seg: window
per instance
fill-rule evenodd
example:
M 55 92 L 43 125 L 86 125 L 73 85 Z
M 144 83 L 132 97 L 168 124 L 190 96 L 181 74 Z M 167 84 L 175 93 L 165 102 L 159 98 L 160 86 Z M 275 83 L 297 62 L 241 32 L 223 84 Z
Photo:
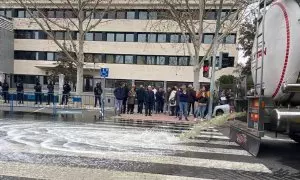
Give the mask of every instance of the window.
M 5 16 L 5 10 L 1 9 L 0 10 L 0 14 L 1 16 Z
M 148 16 L 147 18 L 148 14 L 146 11 L 140 11 L 139 14 L 139 19 L 144 20 L 148 19 Z
M 71 40 L 71 39 L 75 40 L 76 39 L 76 35 L 75 32 L 65 32 L 65 39 L 67 40 Z
M 165 65 L 166 63 L 166 58 L 163 56 L 158 56 L 157 59 L 157 63 L 155 64 L 160 65 Z
M 157 34 L 158 38 L 157 42 L 161 43 L 165 43 L 166 41 L 166 34 L 158 34 L 158 36 Z
M 95 63 L 103 63 L 102 59 L 102 55 L 100 54 L 96 54 L 95 53 L 94 58 Z
M 64 18 L 64 11 L 62 10 L 57 10 L 56 13 L 56 18 Z
M 16 12 L 16 17 L 19 18 L 25 18 L 25 10 L 16 10 L 15 14 Z
M 134 34 L 132 33 L 127 33 L 126 36 L 126 42 L 134 42 Z
M 125 58 L 125 64 L 133 64 L 133 56 L 131 55 L 126 55 Z
M 38 58 L 36 59 L 41 60 L 47 60 L 47 52 L 38 52 Z
M 33 31 L 20 30 L 16 30 L 18 31 L 15 31 L 15 38 L 18 39 L 31 39 L 35 36 L 33 36 Z
M 155 56 L 147 56 L 147 64 L 150 65 L 155 65 Z
M 88 10 L 87 9 L 84 13 L 85 18 L 88 19 L 93 19 L 94 18 L 94 14 L 93 11 Z
M 84 62 L 94 62 L 93 54 L 84 54 L 84 58 L 85 58 Z
M 85 36 L 85 40 L 88 41 L 93 41 L 93 33 L 86 33 Z
M 167 11 L 159 11 L 157 15 L 157 19 L 170 19 L 171 16 L 169 15 Z
M 12 10 L 6 10 L 6 16 L 10 18 L 12 17 Z
M 107 33 L 107 41 L 112 42 L 116 41 L 115 40 L 115 34 L 113 33 Z
M 119 64 L 124 64 L 124 56 L 122 55 L 116 55 L 116 63 Z
M 208 10 L 206 13 L 206 18 L 204 19 L 211 20 L 215 20 L 216 18 L 216 12 L 211 10 Z
M 126 18 L 129 19 L 135 19 L 135 11 L 128 11 L 127 14 Z
M 176 66 L 178 65 L 177 57 L 169 57 L 169 65 Z
M 55 18 L 55 12 L 53 10 L 49 10 L 47 14 L 47 17 L 50 18 Z
M 236 39 L 235 41 L 236 36 L 234 35 L 229 35 L 223 39 L 225 40 L 224 43 L 229 44 L 235 44 Z
M 170 42 L 173 43 L 178 43 L 179 41 L 179 35 L 173 34 L 170 36 Z
M 126 19 L 126 12 L 122 11 L 118 11 L 117 14 L 117 19 Z
M 222 63 L 222 68 L 230 67 L 234 67 L 234 59 L 236 58 L 232 57 L 228 57 L 228 58 L 223 60 Z
M 106 55 L 106 63 L 114 63 L 114 55 Z
M 36 52 L 30 51 L 15 51 L 14 56 L 15 59 L 19 59 L 30 60 L 36 60 Z
M 124 42 L 125 38 L 125 37 L 124 33 L 116 33 L 116 41 L 119 42 Z
M 204 34 L 203 39 L 203 43 L 206 44 L 211 44 L 213 42 L 214 36 L 213 34 Z
M 105 14 L 104 13 L 103 11 L 99 10 L 98 10 L 94 12 L 94 18 L 97 19 L 103 19 Z
M 47 55 L 47 60 L 49 61 L 53 61 L 54 59 L 54 53 L 52 52 L 48 52 Z
M 116 13 L 113 11 L 109 11 L 107 14 L 107 18 L 110 19 L 115 19 Z
M 102 41 L 103 40 L 102 37 L 102 33 L 94 33 L 95 37 L 95 39 L 93 40 L 98 41 Z
M 66 10 L 65 13 L 65 17 L 68 18 L 75 18 L 75 16 L 71 10 Z
M 138 42 L 146 42 L 146 34 L 138 34 Z
M 158 42 L 156 40 L 156 36 L 158 35 L 154 34 L 148 34 L 148 42 L 153 43 Z
M 182 66 L 187 66 L 188 64 L 188 57 L 180 57 L 178 58 L 179 60 L 179 65 Z
M 146 64 L 146 57 L 144 56 L 137 56 L 137 64 L 144 65 Z
M 181 35 L 180 38 L 180 43 L 183 43 L 190 42 L 189 37 L 188 35 Z
M 42 31 L 38 31 L 38 39 L 47 39 L 47 34 L 46 33 Z
M 64 32 L 55 32 L 55 38 L 59 40 L 64 40 Z
M 157 19 L 157 14 L 158 16 L 157 12 L 150 12 L 149 15 L 149 19 Z

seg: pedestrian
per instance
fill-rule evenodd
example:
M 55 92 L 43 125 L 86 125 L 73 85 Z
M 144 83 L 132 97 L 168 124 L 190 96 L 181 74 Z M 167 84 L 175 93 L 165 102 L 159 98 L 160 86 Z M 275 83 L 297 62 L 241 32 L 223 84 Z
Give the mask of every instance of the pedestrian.
M 156 113 L 163 113 L 164 99 L 164 92 L 162 88 L 158 88 L 160 89 L 156 92 L 155 97 L 157 106 L 156 109 Z
M 123 87 L 124 91 L 124 97 L 122 103 L 122 113 L 125 114 L 126 110 L 127 101 L 128 97 L 129 89 L 127 83 L 125 83 Z
M 176 86 L 175 85 L 176 89 L 176 93 L 175 97 L 176 101 L 176 109 L 175 110 L 176 118 L 179 118 L 180 113 L 180 109 L 179 102 L 180 102 L 179 97 L 179 92 L 182 90 Z
M 192 85 L 190 84 L 187 91 L 188 93 L 188 117 L 190 113 L 194 115 L 195 111 L 195 105 L 194 107 L 195 101 L 195 99 L 196 93 Z
M 63 86 L 63 92 L 61 105 L 65 104 L 66 106 L 68 104 L 68 100 L 71 90 L 71 88 L 68 82 L 66 81 L 64 85 Z
M 145 93 L 145 89 L 144 89 L 143 85 L 140 85 L 140 87 L 137 91 L 136 93 L 137 97 L 138 105 L 138 113 L 142 114 L 144 102 Z
M 198 113 L 196 117 L 197 118 L 201 117 L 200 118 L 201 120 L 205 118 L 205 112 L 207 108 L 208 99 L 207 94 L 204 88 L 203 88 L 200 93 L 201 94 L 199 99 L 198 100 L 198 111 L 197 111 Z
M 157 107 L 156 96 L 157 90 L 155 86 L 152 86 L 152 90 L 154 94 L 154 99 L 155 101 L 153 105 L 153 111 L 156 111 Z
M 127 103 L 128 103 L 127 110 L 127 114 L 130 114 L 128 113 L 133 114 L 134 112 L 134 106 L 136 97 L 136 93 L 134 85 L 129 92 L 128 94 L 128 98 Z
M 144 99 L 145 105 L 145 115 L 148 116 L 152 116 L 153 104 L 154 106 L 155 100 L 155 96 L 151 86 L 148 86 L 148 89 L 145 94 L 145 101 Z
M 178 95 L 179 93 L 179 105 L 180 111 L 179 120 L 182 120 L 182 116 L 184 115 L 186 121 L 188 121 L 187 114 L 188 97 L 188 95 L 187 90 L 185 84 L 184 86 L 183 84 L 182 89 L 183 90 L 179 91 Z
M 170 114 L 171 116 L 175 116 L 176 108 L 176 97 L 177 91 L 175 87 L 174 86 L 171 90 L 171 92 L 169 98 Z
M 51 100 L 52 101 L 54 105 L 54 86 L 51 80 L 47 86 L 48 92 L 48 101 L 47 105 L 50 105 Z
M 103 91 L 102 90 L 101 84 L 100 83 L 96 83 L 96 87 L 94 89 L 95 102 L 94 107 L 98 106 L 97 105 L 97 101 L 99 101 L 99 107 L 101 107 L 101 96 Z
M 42 103 L 42 87 L 40 83 L 38 82 L 40 81 L 37 81 L 35 87 L 34 85 L 35 93 L 35 104 L 38 104 L 39 101 L 41 105 Z
M 170 114 L 170 107 L 169 98 L 172 91 L 173 90 L 169 87 L 168 87 L 166 92 L 165 95 L 165 114 Z
M 4 101 L 4 103 L 9 103 L 9 86 L 6 79 L 5 79 L 3 83 L 2 84 L 2 90 Z
M 19 79 L 16 85 L 17 97 L 18 102 L 19 100 L 19 104 L 24 104 L 24 89 L 23 82 L 20 80 Z
M 125 93 L 124 84 L 120 83 L 118 87 L 114 90 L 115 102 L 115 115 L 120 116 L 120 115 L 122 111 L 122 105 L 124 101 L 123 102 L 125 95 Z

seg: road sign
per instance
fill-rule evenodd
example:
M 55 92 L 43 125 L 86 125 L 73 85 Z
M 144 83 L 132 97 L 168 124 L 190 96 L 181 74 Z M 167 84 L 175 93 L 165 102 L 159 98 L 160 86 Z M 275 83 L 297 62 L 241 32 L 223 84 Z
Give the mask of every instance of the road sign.
M 100 76 L 104 78 L 107 78 L 109 75 L 109 68 L 101 68 L 100 71 Z

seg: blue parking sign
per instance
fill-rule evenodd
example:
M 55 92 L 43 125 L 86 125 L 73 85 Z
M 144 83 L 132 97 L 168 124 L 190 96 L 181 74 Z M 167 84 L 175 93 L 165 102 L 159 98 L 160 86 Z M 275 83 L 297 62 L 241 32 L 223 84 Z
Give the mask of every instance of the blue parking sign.
M 104 78 L 107 78 L 109 75 L 109 68 L 101 68 L 100 71 L 100 76 Z

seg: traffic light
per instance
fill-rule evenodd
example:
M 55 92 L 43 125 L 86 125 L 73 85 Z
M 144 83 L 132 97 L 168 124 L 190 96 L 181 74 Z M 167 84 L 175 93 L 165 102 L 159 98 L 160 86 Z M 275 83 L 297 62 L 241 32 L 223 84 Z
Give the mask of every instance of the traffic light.
M 203 77 L 204 77 L 208 78 L 209 76 L 209 61 L 207 60 L 204 61 L 203 70 Z

